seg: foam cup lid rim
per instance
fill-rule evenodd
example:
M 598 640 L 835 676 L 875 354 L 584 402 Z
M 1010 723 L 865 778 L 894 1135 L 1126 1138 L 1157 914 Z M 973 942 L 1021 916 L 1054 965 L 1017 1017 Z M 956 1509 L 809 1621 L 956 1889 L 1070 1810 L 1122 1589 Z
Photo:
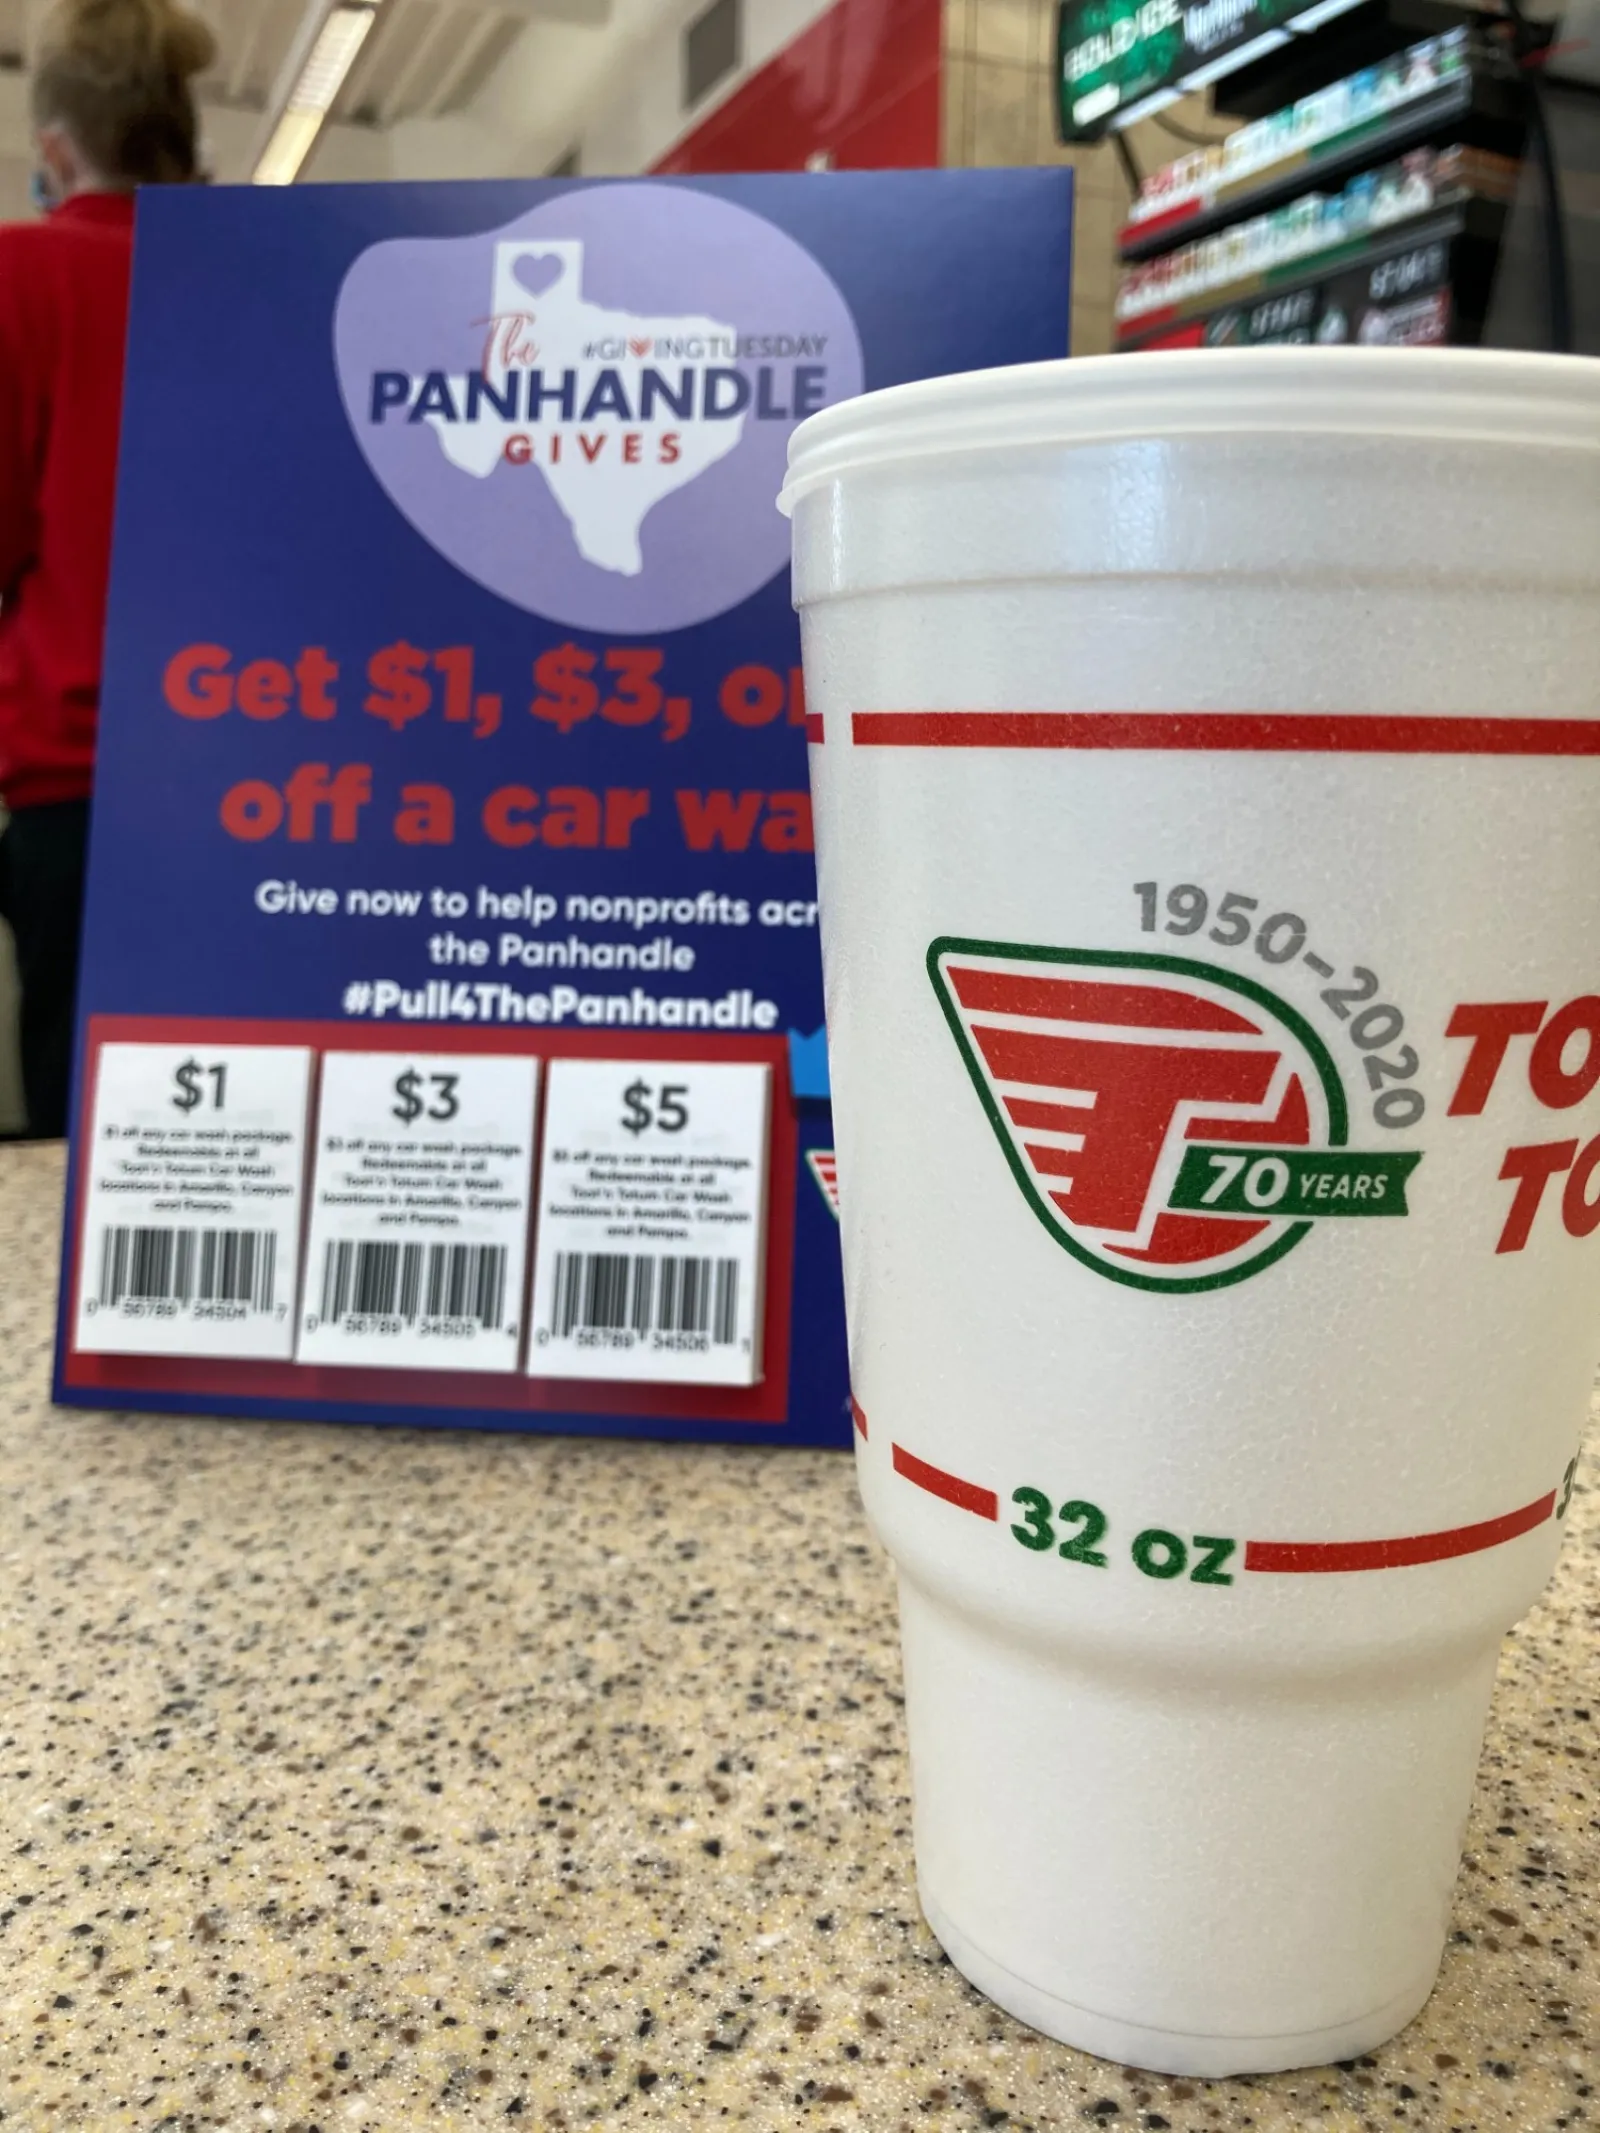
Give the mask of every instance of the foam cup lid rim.
M 882 389 L 829 407 L 798 426 L 789 443 L 789 477 L 779 504 L 786 511 L 817 486 L 849 474 L 936 454 L 1033 445 L 1082 445 L 1215 434 L 1333 434 L 1600 452 L 1600 360 L 1505 351 L 1282 347 L 1175 351 L 1059 360 L 956 374 Z

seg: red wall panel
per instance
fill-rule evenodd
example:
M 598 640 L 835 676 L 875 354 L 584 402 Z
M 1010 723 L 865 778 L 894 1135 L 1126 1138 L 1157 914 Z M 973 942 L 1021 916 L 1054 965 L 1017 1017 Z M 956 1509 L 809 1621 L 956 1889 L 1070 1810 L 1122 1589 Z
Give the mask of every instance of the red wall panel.
M 940 161 L 940 0 L 837 0 L 833 7 L 745 82 L 654 166 L 661 173 L 681 174 L 804 169 L 811 157 L 827 154 L 836 168 L 889 168 L 934 166 Z

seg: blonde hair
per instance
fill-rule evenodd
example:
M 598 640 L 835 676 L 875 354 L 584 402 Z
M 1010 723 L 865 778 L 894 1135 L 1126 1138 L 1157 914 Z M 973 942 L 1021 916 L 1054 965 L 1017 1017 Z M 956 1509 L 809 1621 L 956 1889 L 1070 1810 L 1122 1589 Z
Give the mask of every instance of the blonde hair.
M 198 120 L 189 81 L 212 63 L 217 45 L 208 24 L 168 0 L 58 0 L 44 20 L 32 83 L 33 118 L 37 126 L 61 125 L 98 176 L 116 184 L 183 182 L 196 175 Z

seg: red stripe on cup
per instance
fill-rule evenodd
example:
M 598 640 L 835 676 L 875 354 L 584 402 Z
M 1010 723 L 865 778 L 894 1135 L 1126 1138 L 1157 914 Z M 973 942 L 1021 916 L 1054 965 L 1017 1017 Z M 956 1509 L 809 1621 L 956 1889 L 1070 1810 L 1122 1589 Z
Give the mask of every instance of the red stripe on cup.
M 971 1010 L 1066 1021 L 1082 1021 L 1173 1030 L 1257 1033 L 1257 1025 L 1222 1005 L 1197 995 L 1140 984 L 1048 977 L 1011 970 L 980 969 L 951 963 L 946 967 L 950 984 L 961 1004 Z
M 1262 713 L 1007 712 L 946 712 L 859 712 L 852 715 L 852 736 L 856 746 L 1060 750 L 1173 750 L 1537 756 L 1600 756 L 1600 719 L 1550 719 L 1400 715 Z
M 1503 1544 L 1545 1523 L 1553 1513 L 1556 1498 L 1553 1490 L 1532 1503 L 1501 1517 L 1470 1525 L 1408 1537 L 1362 1542 L 1246 1542 L 1244 1564 L 1246 1571 L 1303 1573 L 1359 1571 L 1413 1566 L 1478 1552 Z
M 1079 1161 L 1076 1151 L 1060 1150 L 1045 1144 L 1024 1143 L 1025 1151 L 1036 1172 L 1044 1176 L 1072 1177 Z
M 852 1393 L 850 1400 L 850 1407 L 855 1428 L 863 1440 L 867 1440 L 869 1436 L 868 1422 L 864 1410 Z
M 1061 1105 L 1010 1096 L 1001 1099 L 1008 1117 L 1019 1126 L 1082 1134 L 1088 1122 L 1088 1107 Z
M 813 745 L 823 745 L 825 738 L 823 717 L 819 713 L 806 712 L 804 726 L 807 743 Z
M 916 1457 L 897 1443 L 891 1448 L 894 1471 L 929 1493 L 988 1520 L 997 1521 L 999 1514 L 998 1496 L 995 1492 L 957 1477 Z

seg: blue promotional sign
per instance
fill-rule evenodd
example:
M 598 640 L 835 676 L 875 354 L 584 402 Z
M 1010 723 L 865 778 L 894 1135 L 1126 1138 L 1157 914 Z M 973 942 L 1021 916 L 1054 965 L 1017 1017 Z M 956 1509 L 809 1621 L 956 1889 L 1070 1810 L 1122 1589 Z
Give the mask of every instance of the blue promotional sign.
M 850 1428 L 799 654 L 777 493 L 794 424 L 863 388 L 1061 354 L 1068 330 L 1071 175 L 1040 171 L 153 192 L 141 199 L 85 948 L 56 1397 L 84 1405 L 841 1445 Z

